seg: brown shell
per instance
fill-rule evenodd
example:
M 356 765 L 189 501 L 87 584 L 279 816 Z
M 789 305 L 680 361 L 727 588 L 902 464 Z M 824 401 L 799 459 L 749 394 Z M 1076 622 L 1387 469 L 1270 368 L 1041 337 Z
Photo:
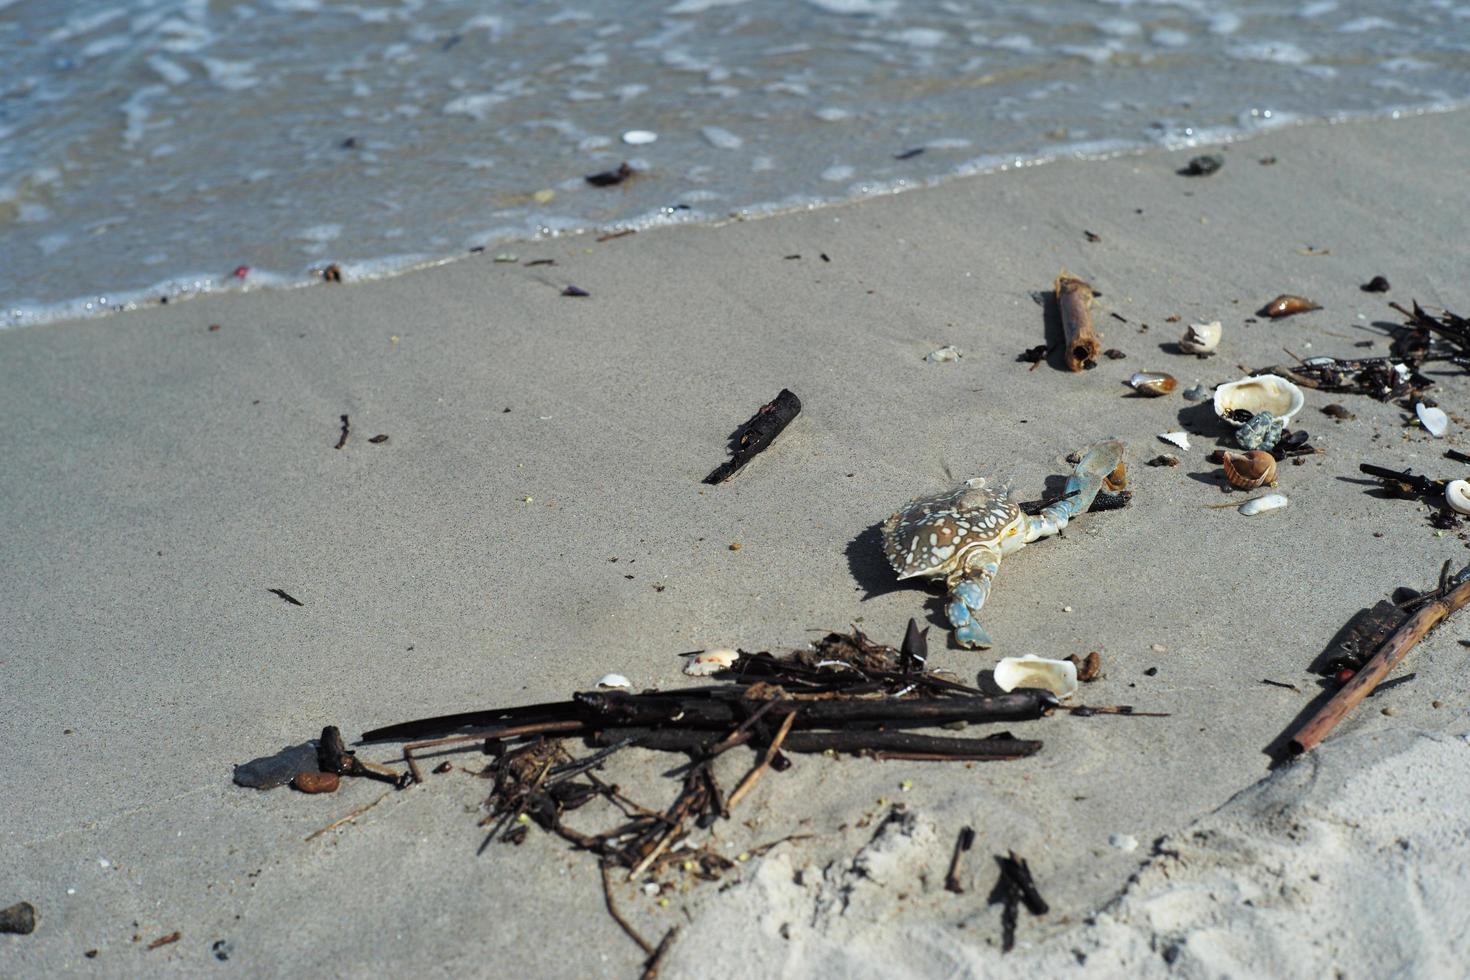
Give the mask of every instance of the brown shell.
M 1259 313 L 1271 318 L 1279 318 L 1299 313 L 1322 309 L 1320 305 L 1300 296 L 1288 294 L 1281 294 L 1269 302 Z
M 1230 483 L 1242 489 L 1252 489 L 1274 482 L 1276 477 L 1276 461 L 1270 453 L 1258 449 L 1244 454 L 1226 453 L 1223 465 L 1226 476 Z

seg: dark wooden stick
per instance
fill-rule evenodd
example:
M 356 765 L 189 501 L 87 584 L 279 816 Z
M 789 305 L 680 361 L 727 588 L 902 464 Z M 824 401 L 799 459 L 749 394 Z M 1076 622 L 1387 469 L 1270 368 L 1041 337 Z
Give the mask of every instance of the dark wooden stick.
M 959 878 L 959 873 L 962 857 L 973 845 L 975 837 L 975 830 L 969 826 L 965 826 L 959 832 L 945 880 L 945 889 L 955 894 L 963 894 L 965 890 Z
M 1090 310 L 1090 305 L 1094 295 L 1092 287 L 1086 281 L 1061 273 L 1054 283 L 1056 299 L 1065 337 L 1065 358 L 1068 368 L 1074 372 L 1082 372 L 1088 362 L 1095 362 L 1101 350 L 1100 337 L 1093 325 Z
M 1432 629 L 1450 615 L 1470 602 L 1470 581 L 1464 581 L 1445 595 L 1426 603 L 1402 626 L 1391 636 L 1383 646 L 1334 697 L 1306 722 L 1288 744 L 1291 754 L 1300 755 L 1316 747 L 1353 708 L 1373 691 L 1393 667 L 1402 661 L 1417 643 Z
M 1021 900 L 1032 914 L 1038 916 L 1046 914 L 1050 907 L 1040 895 L 1030 871 L 1028 863 L 1011 850 L 1006 857 L 997 859 L 1003 873 L 1013 884 Z
M 741 428 L 732 458 L 719 466 L 708 475 L 703 482 L 713 485 L 727 481 L 758 454 L 768 448 L 774 440 L 799 413 L 801 409 L 800 399 L 788 389 L 783 388 L 776 398 L 759 409 Z
M 783 742 L 782 749 L 790 752 L 808 754 L 832 751 L 840 753 L 869 753 L 880 758 L 902 758 L 967 761 L 1011 760 L 1035 754 L 1043 747 L 1043 741 L 1002 738 L 977 738 L 967 739 L 921 735 L 903 732 L 857 730 L 853 731 L 791 732 Z M 704 753 L 714 736 L 707 732 L 672 729 L 608 728 L 589 736 L 594 744 L 603 745 L 635 737 L 640 747 L 656 750 Z

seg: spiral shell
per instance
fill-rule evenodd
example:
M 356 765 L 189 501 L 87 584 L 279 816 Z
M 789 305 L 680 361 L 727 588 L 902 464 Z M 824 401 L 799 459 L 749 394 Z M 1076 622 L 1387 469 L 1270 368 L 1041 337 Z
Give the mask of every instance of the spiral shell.
M 1258 450 L 1241 454 L 1227 453 L 1224 458 L 1223 467 L 1227 478 L 1232 485 L 1244 489 L 1253 489 L 1275 482 L 1277 468 L 1275 459 L 1270 453 Z
M 1450 481 L 1446 484 L 1445 495 L 1446 504 L 1455 512 L 1464 515 L 1470 515 L 1470 481 L 1461 479 Z
M 1220 320 L 1207 323 L 1199 323 L 1188 326 L 1179 343 L 1180 348 L 1187 353 L 1198 354 L 1206 354 L 1214 352 L 1218 348 L 1222 334 L 1222 326 Z

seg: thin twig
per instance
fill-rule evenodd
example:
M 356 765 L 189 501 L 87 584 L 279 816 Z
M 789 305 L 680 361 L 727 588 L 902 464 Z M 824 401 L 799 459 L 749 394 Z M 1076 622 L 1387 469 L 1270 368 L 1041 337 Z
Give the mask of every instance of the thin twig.
M 760 762 L 741 782 L 727 800 L 726 809 L 733 811 L 743 797 L 748 794 L 755 784 L 768 768 L 779 751 L 781 744 L 789 733 L 799 712 L 794 710 L 786 716 L 777 733 L 767 748 Z
M 388 791 L 369 803 L 356 809 L 343 817 L 320 829 L 305 838 L 306 843 L 345 824 L 353 821 L 358 817 L 380 803 L 390 795 L 393 791 Z
M 611 883 L 606 863 L 599 863 L 606 904 L 609 914 L 628 936 L 640 946 L 646 955 L 650 956 L 654 955 L 655 949 L 620 913 L 617 908 L 612 894 Z
M 667 951 L 671 946 L 680 929 L 676 926 L 670 928 L 646 962 L 640 980 L 655 980 L 662 960 Z

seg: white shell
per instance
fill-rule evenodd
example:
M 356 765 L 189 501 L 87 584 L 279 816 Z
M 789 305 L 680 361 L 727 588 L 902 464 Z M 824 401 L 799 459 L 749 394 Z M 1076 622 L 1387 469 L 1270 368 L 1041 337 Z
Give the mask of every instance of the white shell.
M 657 133 L 645 130 L 630 130 L 623 133 L 621 138 L 624 143 L 630 145 L 644 145 L 654 143 L 658 138 Z
M 930 362 L 935 363 L 942 363 L 958 361 L 962 355 L 960 351 L 952 345 L 947 345 L 929 353 L 925 359 Z
M 630 680 L 622 675 L 614 673 L 610 673 L 605 675 L 597 682 L 597 686 L 601 688 L 612 688 L 631 689 L 632 685 Z
M 1202 354 L 1214 352 L 1218 348 L 1222 334 L 1222 326 L 1220 321 L 1213 321 L 1209 323 L 1189 325 L 1181 338 L 1179 345 L 1186 353 Z
M 1230 420 L 1229 415 L 1234 410 L 1243 409 L 1253 416 L 1267 410 L 1284 423 L 1288 422 L 1304 407 L 1304 397 L 1300 388 L 1283 378 L 1270 374 L 1246 378 L 1220 386 L 1215 390 L 1214 407 L 1218 417 L 1237 428 L 1243 423 Z
M 1159 434 L 1158 438 L 1182 450 L 1187 450 L 1191 449 L 1187 433 L 1182 431 Z
M 715 649 L 701 652 L 688 660 L 683 669 L 683 673 L 689 676 L 709 676 L 732 667 L 739 657 L 739 652 L 732 649 Z
M 1452 480 L 1446 485 L 1445 496 L 1447 505 L 1456 512 L 1463 515 L 1470 515 L 1470 481 L 1462 480 Z
M 1020 688 L 1038 688 L 1049 691 L 1061 698 L 1067 698 L 1076 692 L 1078 685 L 1076 666 L 1070 661 L 1047 659 L 1027 655 L 1020 658 L 1003 658 L 994 669 L 994 679 L 998 687 L 1007 692 Z
M 1416 413 L 1420 422 L 1428 433 L 1435 438 L 1441 438 L 1447 430 L 1448 418 L 1445 412 L 1437 407 L 1427 406 L 1422 403 L 1416 403 Z
M 1238 512 L 1247 516 L 1252 516 L 1269 511 L 1286 507 L 1289 502 L 1288 498 L 1278 493 L 1271 493 L 1260 497 L 1251 499 L 1240 505 Z

